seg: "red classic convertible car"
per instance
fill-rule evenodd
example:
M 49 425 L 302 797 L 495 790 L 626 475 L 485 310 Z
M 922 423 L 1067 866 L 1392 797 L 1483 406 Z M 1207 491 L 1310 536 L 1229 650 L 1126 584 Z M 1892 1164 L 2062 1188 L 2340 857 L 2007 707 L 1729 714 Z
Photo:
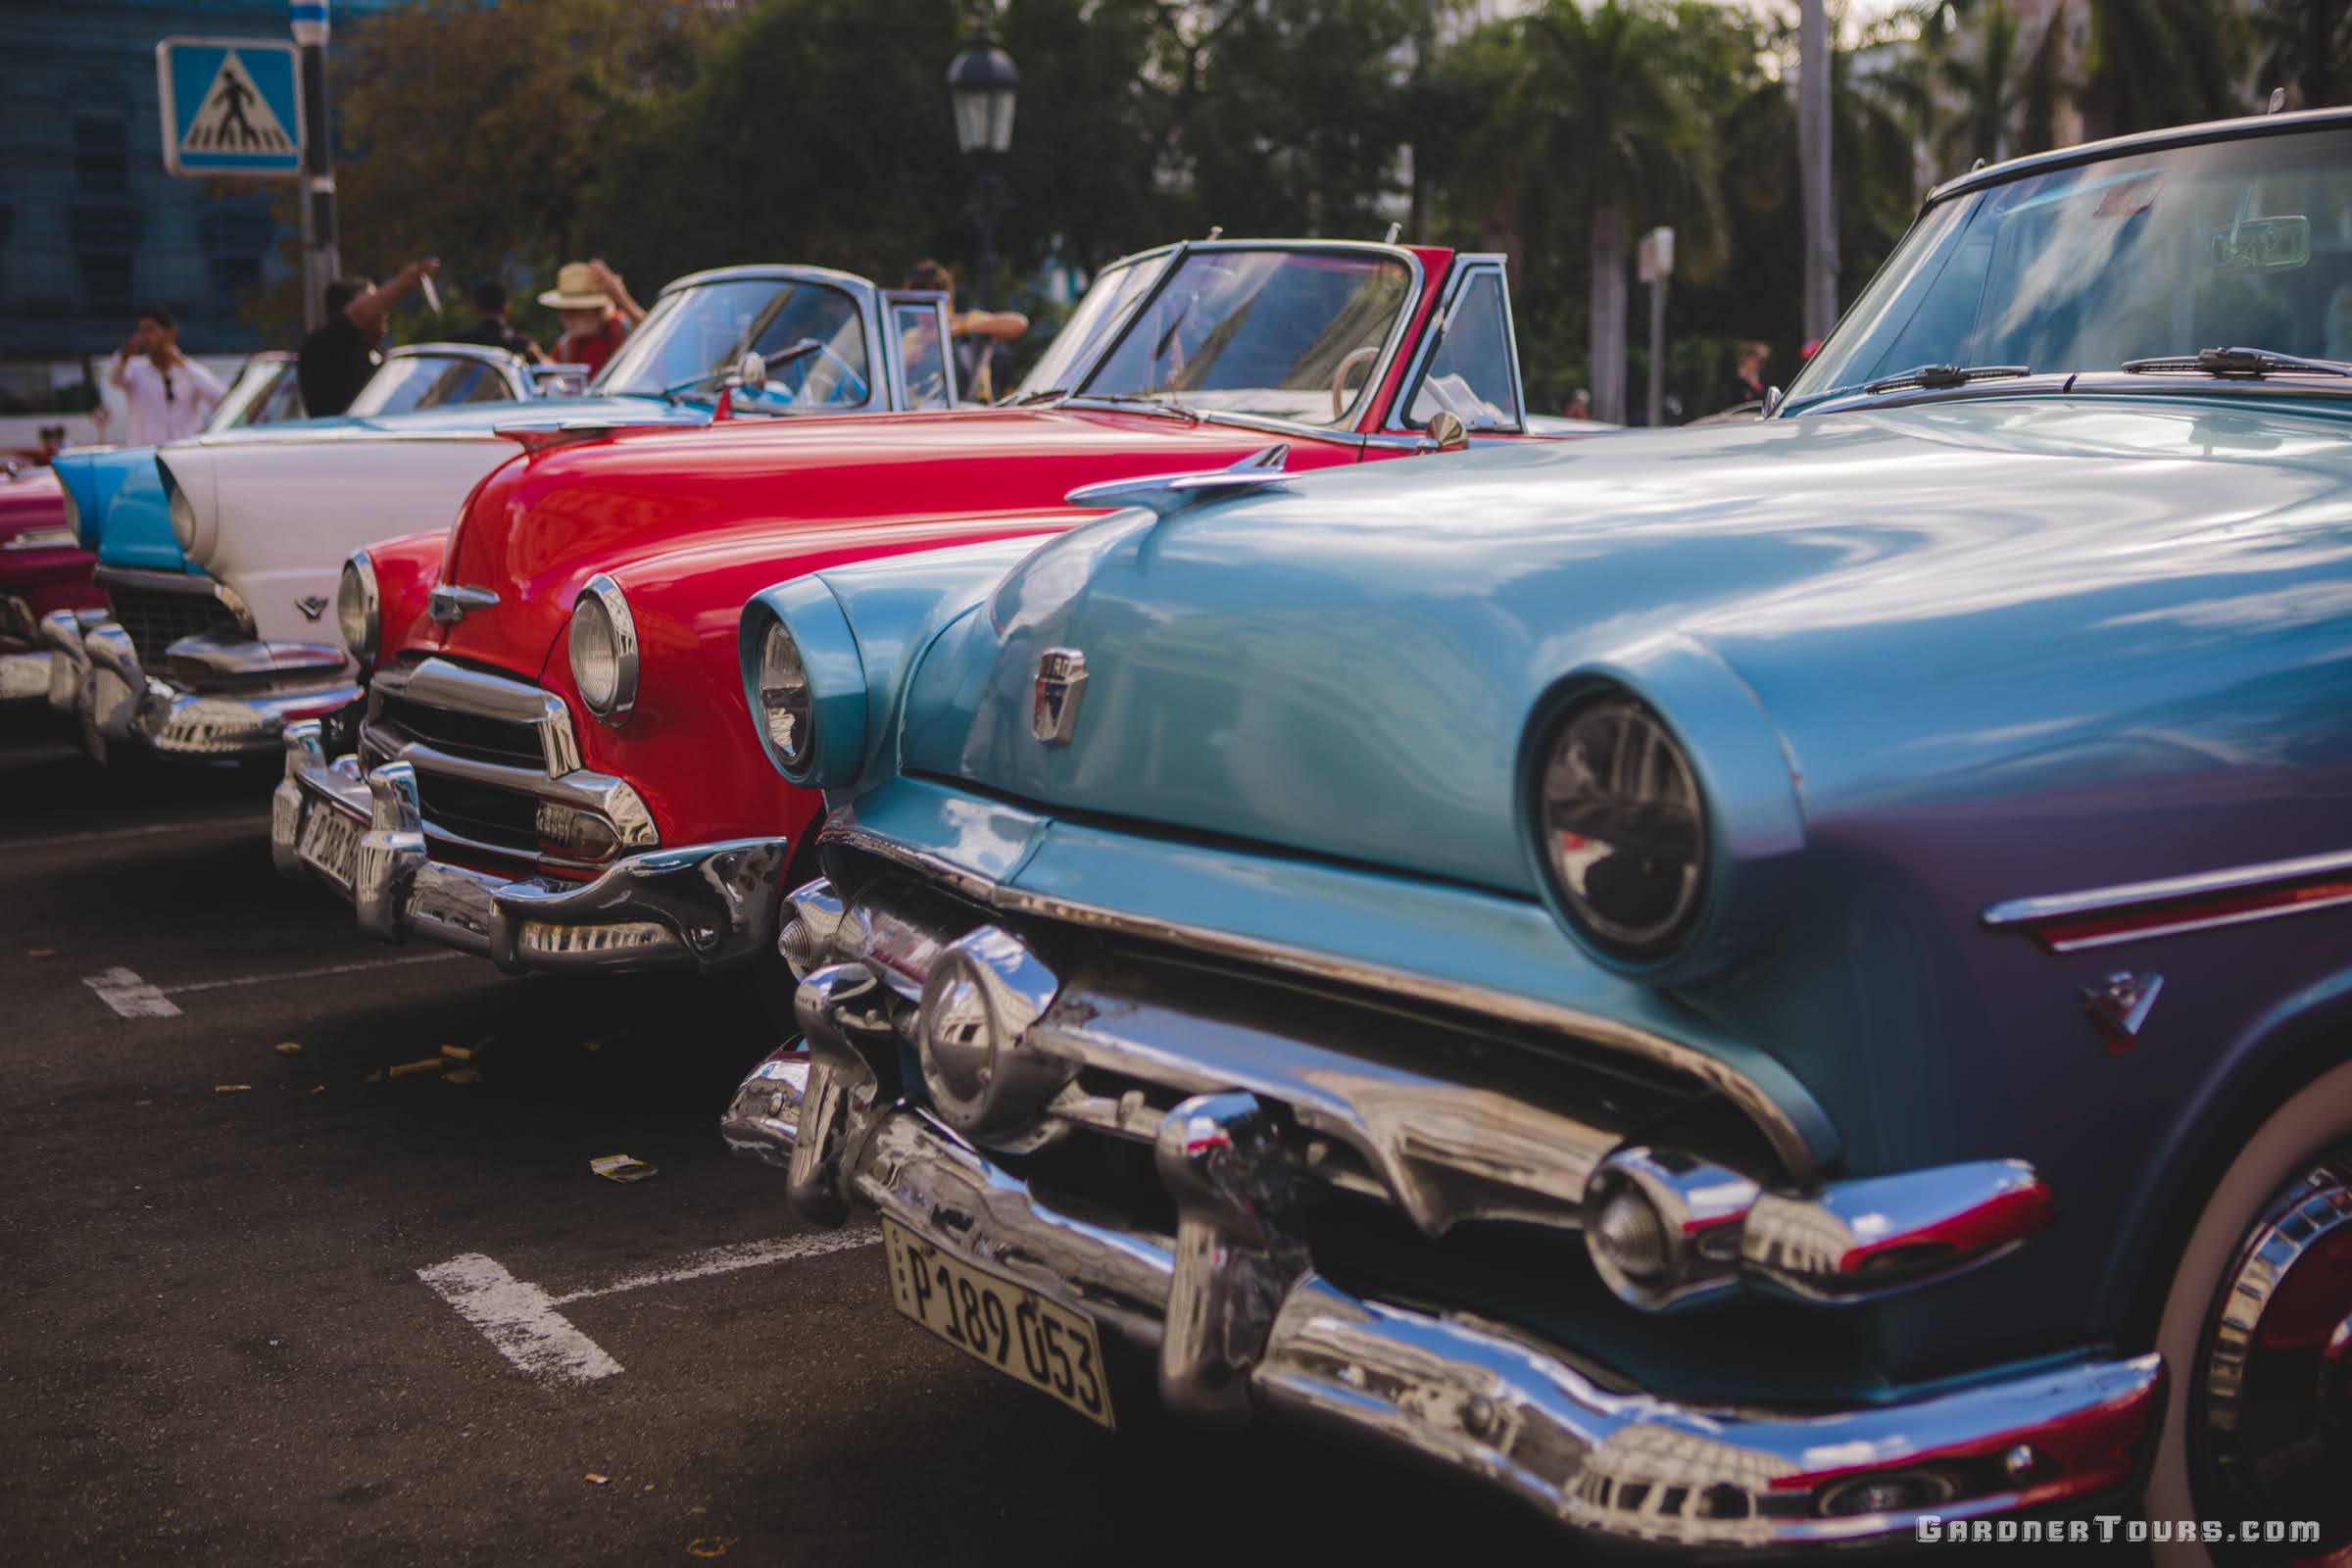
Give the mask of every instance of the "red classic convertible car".
M 1163 246 L 1106 268 L 1054 346 L 1006 406 L 859 418 L 723 423 L 681 433 L 594 426 L 514 434 L 525 450 L 480 484 L 451 533 L 419 535 L 358 554 L 345 569 L 338 610 L 347 641 L 372 679 L 354 754 L 330 759 L 317 724 L 292 725 L 272 817 L 272 860 L 288 876 L 321 879 L 352 900 L 363 927 L 393 941 L 412 934 L 485 956 L 512 970 L 713 965 L 772 953 L 780 891 L 808 860 L 820 794 L 787 785 L 751 742 L 735 631 L 743 603 L 776 581 L 863 558 L 1070 528 L 1114 507 L 1181 505 L 1279 483 L 1287 472 L 1436 451 L 1528 432 L 1501 257 L 1369 243 L 1216 241 Z M 789 704 L 768 720 L 779 748 L 795 745 Z M 769 687 L 808 689 L 798 668 L 764 672 Z
M 92 580 L 93 556 L 78 544 L 68 511 L 66 494 L 56 475 L 46 467 L 11 462 L 0 467 L 0 702 L 45 697 L 50 682 L 50 659 L 38 640 L 38 619 L 52 611 L 103 610 L 106 601 Z

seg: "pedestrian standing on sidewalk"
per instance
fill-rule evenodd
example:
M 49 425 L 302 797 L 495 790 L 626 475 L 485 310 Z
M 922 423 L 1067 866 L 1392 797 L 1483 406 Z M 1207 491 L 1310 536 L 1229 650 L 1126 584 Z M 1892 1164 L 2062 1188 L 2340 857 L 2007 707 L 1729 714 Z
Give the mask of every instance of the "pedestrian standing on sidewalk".
M 175 317 L 161 305 L 140 308 L 134 331 L 116 354 L 108 376 L 112 384 L 122 392 L 126 406 L 124 441 L 131 446 L 157 445 L 194 435 L 225 393 L 225 386 L 215 374 L 188 359 L 179 349 Z

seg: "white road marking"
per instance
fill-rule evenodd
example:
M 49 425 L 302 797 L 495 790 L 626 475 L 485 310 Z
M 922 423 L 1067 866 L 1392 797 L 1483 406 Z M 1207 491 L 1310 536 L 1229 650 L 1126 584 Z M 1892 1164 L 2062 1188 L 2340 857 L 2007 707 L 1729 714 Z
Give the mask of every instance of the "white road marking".
M 179 1015 L 181 1010 L 157 988 L 126 967 L 118 966 L 100 974 L 84 977 L 83 983 L 103 1002 L 122 1017 L 168 1017 Z
M 243 828 L 268 824 L 268 815 L 242 816 L 70 834 L 16 838 L 0 841 L 0 854 L 12 850 L 40 848 L 224 828 Z
M 621 1364 L 555 1309 L 573 1302 L 871 1246 L 880 1242 L 879 1229 L 865 1228 L 725 1246 L 691 1255 L 672 1267 L 626 1276 L 612 1283 L 557 1297 L 536 1285 L 519 1279 L 486 1254 L 468 1253 L 417 1271 L 417 1277 L 481 1332 L 501 1353 L 527 1375 L 558 1382 L 588 1383 L 623 1372 Z
M 718 1248 L 691 1257 L 672 1268 L 626 1277 L 611 1285 L 580 1291 L 551 1299 L 558 1305 L 654 1286 L 689 1281 L 724 1273 L 876 1245 L 881 1239 L 879 1229 L 870 1228 L 835 1231 Z
M 527 1375 L 583 1384 L 621 1373 L 622 1365 L 555 1310 L 550 1296 L 541 1288 L 519 1280 L 487 1255 L 469 1252 L 417 1272 L 418 1278 L 485 1335 L 497 1349 Z
M 451 951 L 360 961 L 266 974 L 185 983 L 158 988 L 168 996 L 259 984 L 299 980 L 404 965 L 443 961 L 466 957 L 466 954 Z

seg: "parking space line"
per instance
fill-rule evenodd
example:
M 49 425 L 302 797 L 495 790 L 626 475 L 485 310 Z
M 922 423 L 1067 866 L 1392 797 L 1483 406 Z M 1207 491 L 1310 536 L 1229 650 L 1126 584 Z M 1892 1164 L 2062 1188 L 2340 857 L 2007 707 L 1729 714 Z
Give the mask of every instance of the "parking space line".
M 41 848 L 222 828 L 245 828 L 269 823 L 269 815 L 261 814 L 59 835 L 31 836 L 0 840 L 0 853 L 19 849 Z
M 524 1374 L 553 1381 L 584 1384 L 620 1374 L 622 1365 L 556 1309 L 568 1303 L 871 1246 L 881 1241 L 879 1229 L 865 1228 L 725 1246 L 688 1256 L 677 1264 L 559 1297 L 518 1278 L 487 1254 L 467 1253 L 416 1271 L 417 1276 Z
M 260 984 L 301 980 L 387 967 L 442 961 L 466 957 L 466 953 L 443 951 L 266 974 L 192 982 L 157 988 L 167 996 Z
M 486 1254 L 466 1253 L 417 1272 L 417 1277 L 487 1337 L 495 1348 L 525 1374 L 584 1384 L 620 1373 L 624 1369 L 617 1361 L 555 1310 L 550 1296 L 539 1287 L 519 1280 Z
M 123 1018 L 180 1016 L 181 1009 L 168 999 L 159 988 L 147 982 L 127 967 L 119 966 L 84 978 L 83 983 L 104 1003 Z
M 672 1268 L 631 1276 L 614 1283 L 552 1298 L 553 1304 L 560 1305 L 663 1284 L 679 1283 L 734 1271 L 876 1245 L 881 1240 L 879 1229 L 871 1228 L 834 1231 L 717 1248 L 694 1256 Z

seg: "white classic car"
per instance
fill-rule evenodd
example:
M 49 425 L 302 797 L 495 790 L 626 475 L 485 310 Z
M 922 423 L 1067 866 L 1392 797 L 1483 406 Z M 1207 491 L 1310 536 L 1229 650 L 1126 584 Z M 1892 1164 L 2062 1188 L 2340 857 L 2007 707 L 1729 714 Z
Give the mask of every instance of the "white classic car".
M 103 508 L 102 520 L 82 525 L 116 616 L 100 626 L 51 616 L 42 629 L 63 658 L 51 701 L 74 711 L 95 756 L 131 746 L 173 757 L 277 756 L 286 722 L 337 713 L 359 698 L 359 671 L 334 632 L 337 584 L 345 560 L 368 543 L 450 525 L 471 488 L 530 440 L 590 436 L 629 425 L 708 423 L 724 404 L 734 416 L 870 413 L 943 406 L 955 400 L 944 295 L 882 289 L 863 277 L 814 267 L 760 265 L 700 272 L 674 281 L 584 394 L 548 396 L 523 382 L 524 408 L 493 372 L 511 355 L 448 344 L 396 353 L 347 416 L 224 438 L 206 436 L 154 449 L 152 469 L 171 536 L 124 514 L 122 497 L 137 487 L 128 477 L 105 500 L 66 476 L 79 506 Z M 437 366 L 401 358 L 424 353 L 479 356 Z

